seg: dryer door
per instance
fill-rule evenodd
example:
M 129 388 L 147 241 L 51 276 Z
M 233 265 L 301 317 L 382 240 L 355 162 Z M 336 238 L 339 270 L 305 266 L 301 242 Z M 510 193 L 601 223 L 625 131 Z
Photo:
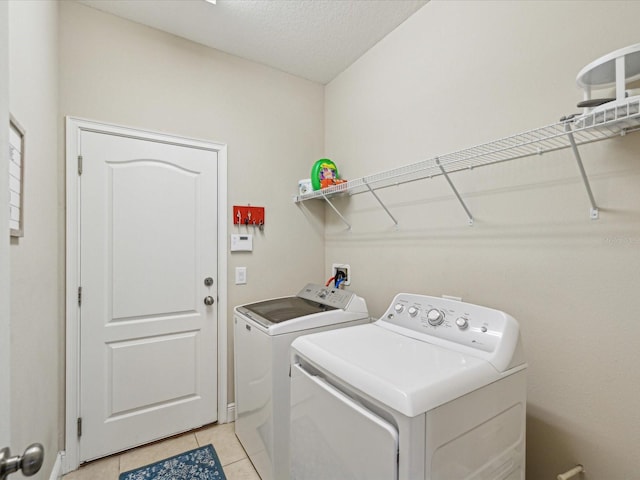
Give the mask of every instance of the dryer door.
M 308 372 L 300 364 L 296 363 L 292 366 L 291 377 L 291 480 L 325 480 L 330 478 L 345 480 L 398 480 L 398 432 L 394 427 L 328 383 L 323 379 Z

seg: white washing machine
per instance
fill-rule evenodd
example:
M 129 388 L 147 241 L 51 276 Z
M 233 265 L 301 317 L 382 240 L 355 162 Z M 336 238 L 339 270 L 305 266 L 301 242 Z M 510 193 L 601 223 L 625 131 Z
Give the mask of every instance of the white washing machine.
M 289 459 L 290 353 L 291 342 L 301 335 L 371 322 L 365 300 L 351 292 L 308 283 L 296 296 L 282 297 L 236 307 L 234 313 L 235 407 L 236 411 L 235 432 L 262 480 L 285 480 L 289 478 L 290 463 Z
M 291 478 L 295 480 L 523 480 L 525 476 L 526 365 L 521 345 L 518 323 L 510 316 L 497 310 L 447 299 L 404 293 L 396 296 L 384 315 L 374 323 L 301 337 L 292 343 L 291 400 Z

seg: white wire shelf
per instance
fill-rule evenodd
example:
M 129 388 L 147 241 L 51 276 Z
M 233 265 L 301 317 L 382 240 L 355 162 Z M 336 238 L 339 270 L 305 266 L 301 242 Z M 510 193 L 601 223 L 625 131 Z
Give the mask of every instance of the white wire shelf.
M 567 134 L 567 125 L 571 128 L 577 145 L 582 145 L 624 134 L 634 129 L 640 128 L 640 99 L 633 101 L 627 108 L 618 107 L 603 111 L 596 112 L 515 135 L 462 150 L 349 181 L 345 183 L 295 196 L 295 201 L 299 202 L 331 195 L 347 193 L 353 195 L 369 191 L 369 186 L 374 190 L 441 175 L 441 165 L 449 174 L 464 170 L 546 153 L 572 147 Z
M 603 105 L 586 114 L 568 117 L 560 122 L 462 150 L 352 180 L 345 183 L 293 197 L 296 203 L 314 199 L 325 199 L 344 221 L 349 225 L 328 199 L 339 194 L 355 195 L 366 192 L 372 193 L 395 222 L 393 217 L 375 193 L 376 190 L 438 176 L 445 176 L 468 215 L 471 224 L 472 218 L 450 179 L 448 174 L 560 150 L 572 147 L 582 173 L 584 173 L 576 146 L 595 142 L 621 135 L 640 129 L 640 96 Z M 592 203 L 592 218 L 597 218 L 597 209 L 593 200 Z M 583 179 L 592 200 L 586 174 Z

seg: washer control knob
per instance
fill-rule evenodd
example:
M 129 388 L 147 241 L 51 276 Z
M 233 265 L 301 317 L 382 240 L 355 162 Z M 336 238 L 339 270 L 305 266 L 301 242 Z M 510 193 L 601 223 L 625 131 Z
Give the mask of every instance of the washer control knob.
M 398 313 L 402 313 L 404 310 L 404 306 L 402 304 L 398 303 L 394 306 L 394 310 Z
M 456 325 L 462 330 L 467 329 L 469 325 L 468 319 L 463 317 L 458 317 L 456 320 Z
M 444 321 L 444 313 L 441 311 L 437 309 L 432 309 L 427 312 L 427 317 L 428 321 L 431 325 L 436 326 L 441 325 Z
M 417 307 L 413 306 L 408 309 L 408 313 L 411 317 L 415 317 L 418 314 L 419 310 Z

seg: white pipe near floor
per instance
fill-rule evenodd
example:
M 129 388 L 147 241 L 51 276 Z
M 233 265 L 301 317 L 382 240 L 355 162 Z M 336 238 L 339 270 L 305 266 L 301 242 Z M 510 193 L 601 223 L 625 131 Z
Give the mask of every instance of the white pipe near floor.
M 568 471 L 564 473 L 557 475 L 557 480 L 568 480 L 576 476 L 580 473 L 584 472 L 584 467 L 581 465 L 576 465 L 575 467 Z

